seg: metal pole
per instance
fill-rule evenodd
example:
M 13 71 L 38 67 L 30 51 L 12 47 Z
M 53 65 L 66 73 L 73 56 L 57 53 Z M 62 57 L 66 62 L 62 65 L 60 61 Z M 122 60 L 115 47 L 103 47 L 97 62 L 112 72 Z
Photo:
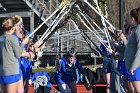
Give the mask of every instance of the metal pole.
M 48 31 L 45 32 L 48 32 L 50 30 L 50 31 L 53 31 L 57 25 L 59 24 L 60 21 L 62 20 L 64 16 L 70 11 L 70 9 L 64 12 L 64 14 L 62 14 L 62 16 L 60 17 L 56 23 L 54 23 L 54 25 L 52 26 L 52 28 L 47 29 Z M 43 36 L 40 39 L 39 41 L 40 41 L 41 44 L 43 41 L 51 32 L 50 33 L 44 33 Z M 46 35 L 46 36 L 45 35 Z M 45 37 L 44 36 L 45 36 Z M 43 38 L 44 37 L 44 38 Z M 42 39 L 42 40 L 41 39 Z
M 41 39 L 42 41 L 44 37 L 45 37 L 48 32 L 52 27 L 60 16 L 61 14 L 62 13 L 63 13 L 66 8 L 66 7 L 65 5 L 61 11 L 60 11 L 59 15 L 56 16 L 56 17 L 50 25 L 49 27 L 41 37 L 39 41 L 41 42 Z
M 63 36 L 60 37 L 61 42 L 60 40 L 61 44 L 61 50 L 60 48 L 61 53 L 61 57 L 64 55 L 62 54 L 63 48 Z
M 85 3 L 89 5 L 88 6 L 92 8 L 92 10 L 94 10 L 98 15 L 102 17 L 103 20 L 115 30 L 117 29 L 104 17 L 91 5 L 87 0 L 84 0 Z
M 33 11 L 30 17 L 30 32 L 33 32 L 34 30 L 34 13 Z
M 123 29 L 124 21 L 124 17 L 123 19 L 124 15 L 124 0 L 119 0 L 119 29 Z

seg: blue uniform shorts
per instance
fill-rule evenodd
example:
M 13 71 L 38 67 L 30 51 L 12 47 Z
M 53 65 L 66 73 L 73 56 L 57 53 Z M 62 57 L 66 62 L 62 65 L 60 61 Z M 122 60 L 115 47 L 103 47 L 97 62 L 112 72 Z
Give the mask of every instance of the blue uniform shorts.
M 19 74 L 10 75 L 6 76 L 0 76 L 0 84 L 11 84 L 17 82 L 21 79 L 22 75 L 22 72 L 20 68 L 20 62 L 19 65 Z
M 0 84 L 9 84 L 17 82 L 21 79 L 21 75 L 20 74 L 16 74 L 14 75 L 4 76 L 0 76 Z
M 111 73 L 112 72 L 111 68 L 105 68 L 104 71 L 106 73 Z
M 118 65 L 117 70 L 121 73 L 119 74 L 123 76 L 127 74 L 128 70 L 126 68 L 125 61 L 118 60 L 120 61 L 118 61 Z
M 110 58 L 105 57 L 103 60 L 103 65 L 105 74 L 106 73 L 111 73 L 112 71 L 112 59 Z
M 128 81 L 140 81 L 140 75 L 139 71 L 140 73 L 140 68 L 136 68 L 138 69 L 134 70 L 134 75 L 132 75 L 131 76 L 130 71 L 128 71 L 127 76 Z
M 140 68 L 136 68 L 138 69 L 134 70 L 134 75 L 131 76 L 131 78 L 132 80 L 130 81 L 140 81 Z

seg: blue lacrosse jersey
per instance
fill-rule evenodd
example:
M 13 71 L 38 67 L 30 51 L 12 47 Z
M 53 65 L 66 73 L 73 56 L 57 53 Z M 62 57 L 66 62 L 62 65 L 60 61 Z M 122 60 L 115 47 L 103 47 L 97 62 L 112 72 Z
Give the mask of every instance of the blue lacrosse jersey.
M 74 78 L 74 74 L 76 73 L 74 73 L 77 68 L 78 68 L 81 73 L 83 69 L 81 65 L 78 60 L 75 60 L 72 66 L 69 65 L 69 62 L 67 58 L 61 58 L 59 61 L 59 66 L 56 72 L 55 73 L 54 78 L 56 83 L 61 85 L 64 84 L 69 84 L 71 82 L 75 80 Z
M 100 46 L 101 51 L 107 56 L 103 59 L 104 68 L 104 72 L 107 73 L 111 73 L 111 67 L 108 65 L 111 64 L 110 60 L 111 62 L 111 58 L 108 56 L 110 55 L 106 48 L 102 43 Z M 104 38 L 102 39 L 107 41 L 107 38 Z
M 18 59 L 18 62 L 20 62 L 20 68 L 22 72 L 22 74 L 23 80 L 27 80 L 31 78 L 32 68 L 31 60 L 30 62 L 27 58 L 21 57 Z
M 126 75 L 128 71 L 127 70 L 125 63 L 126 62 L 122 60 L 118 60 L 118 65 L 117 70 L 119 71 L 121 76 L 122 76 Z
M 109 55 L 109 52 L 108 52 L 103 44 L 101 44 L 100 47 L 101 50 L 104 54 Z M 107 41 L 107 39 L 105 38 L 102 39 Z

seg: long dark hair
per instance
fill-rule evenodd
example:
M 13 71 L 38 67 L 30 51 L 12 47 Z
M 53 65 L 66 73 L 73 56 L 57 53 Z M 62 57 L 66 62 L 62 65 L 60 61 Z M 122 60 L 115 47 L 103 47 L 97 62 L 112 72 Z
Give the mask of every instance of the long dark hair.
M 136 7 L 134 10 L 133 8 L 130 12 L 131 19 L 133 17 L 137 23 L 138 21 L 138 9 Z

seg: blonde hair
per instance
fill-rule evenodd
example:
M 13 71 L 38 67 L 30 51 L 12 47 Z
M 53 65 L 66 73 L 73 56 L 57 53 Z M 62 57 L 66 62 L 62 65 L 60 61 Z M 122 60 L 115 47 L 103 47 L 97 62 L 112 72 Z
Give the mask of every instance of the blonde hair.
M 22 16 L 16 15 L 14 16 L 12 16 L 13 21 L 14 19 L 14 24 L 17 25 L 21 24 L 22 22 L 23 24 L 23 21 L 21 17 Z
M 2 23 L 2 27 L 3 31 L 7 31 L 11 29 L 13 26 L 14 28 L 14 23 L 12 19 L 10 17 L 9 19 L 5 19 Z

